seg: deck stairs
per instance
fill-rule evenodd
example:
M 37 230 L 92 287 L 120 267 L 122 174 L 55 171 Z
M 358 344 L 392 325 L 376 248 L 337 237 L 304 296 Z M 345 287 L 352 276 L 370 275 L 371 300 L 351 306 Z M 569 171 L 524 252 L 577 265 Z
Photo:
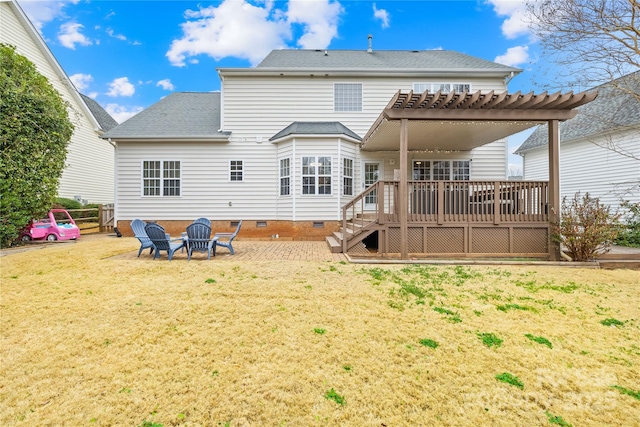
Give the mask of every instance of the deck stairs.
M 348 240 L 349 248 L 359 244 L 362 245 L 361 241 L 378 229 L 377 224 L 376 216 L 373 212 L 372 214 L 365 213 L 363 214 L 359 214 L 346 222 L 346 229 L 342 227 L 331 235 L 326 237 L 325 239 L 332 253 L 343 253 L 343 242 L 345 238 Z

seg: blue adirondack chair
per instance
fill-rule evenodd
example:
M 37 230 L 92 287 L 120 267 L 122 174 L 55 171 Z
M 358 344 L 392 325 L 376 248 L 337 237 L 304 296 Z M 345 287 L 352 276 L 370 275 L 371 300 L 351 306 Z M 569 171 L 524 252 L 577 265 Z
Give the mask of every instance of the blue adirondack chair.
M 169 236 L 165 232 L 164 228 L 157 224 L 153 223 L 150 223 L 145 226 L 145 231 L 154 245 L 155 251 L 154 259 L 160 257 L 160 251 L 167 251 L 169 261 L 171 261 L 174 253 L 179 249 L 183 248 L 185 243 L 183 239 L 177 239 L 171 240 Z
M 235 253 L 232 244 L 232 242 L 237 235 L 240 229 L 242 224 L 242 220 L 240 220 L 235 231 L 231 233 L 216 233 L 214 236 L 216 246 L 227 247 L 232 255 Z M 224 239 L 226 240 L 219 240 Z
M 202 217 L 195 220 L 194 223 L 201 223 L 206 225 L 210 227 L 211 227 L 211 221 L 207 218 Z
M 142 251 L 147 248 L 150 248 L 150 254 L 152 254 L 154 250 L 153 244 L 151 240 L 148 236 L 145 230 L 146 223 L 140 219 L 136 219 L 131 222 L 131 225 L 130 225 L 135 237 L 140 241 L 141 245 L 138 254 L 138 258 Z
M 212 250 L 215 255 L 216 254 L 215 239 L 211 239 L 211 228 L 207 225 L 201 222 L 194 222 L 187 227 L 186 232 L 185 244 L 186 244 L 188 255 L 188 260 L 190 260 L 193 251 L 207 252 L 207 259 L 210 260 Z

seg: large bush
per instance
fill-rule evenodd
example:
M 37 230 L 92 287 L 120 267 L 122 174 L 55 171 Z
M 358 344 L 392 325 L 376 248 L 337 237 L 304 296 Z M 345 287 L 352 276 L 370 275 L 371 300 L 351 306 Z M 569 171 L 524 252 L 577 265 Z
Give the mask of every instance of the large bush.
M 619 230 L 619 222 L 620 214 L 612 213 L 609 205 L 601 204 L 598 198 L 591 198 L 588 193 L 581 197 L 579 191 L 569 202 L 565 196 L 562 202 L 562 210 L 559 223 L 554 225 L 554 238 L 562 244 L 574 261 L 585 261 L 594 259 L 597 255 L 607 253 L 611 248 Z
M 633 203 L 629 201 L 623 201 L 621 207 L 626 210 L 625 214 L 623 216 L 623 222 L 620 229 L 620 232 L 616 239 L 616 243 L 623 246 L 640 247 L 640 202 Z
M 67 146 L 74 128 L 69 118 L 67 109 L 68 105 L 48 81 L 27 58 L 16 53 L 14 47 L 0 43 L 0 246 L 7 246 L 16 238 L 19 232 L 32 218 L 41 216 L 53 206 L 67 155 Z

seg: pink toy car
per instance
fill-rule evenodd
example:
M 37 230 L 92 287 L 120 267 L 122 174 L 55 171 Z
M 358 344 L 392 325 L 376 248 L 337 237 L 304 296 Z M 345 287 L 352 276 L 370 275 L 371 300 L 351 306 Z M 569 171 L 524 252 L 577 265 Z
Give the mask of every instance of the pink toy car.
M 51 209 L 48 214 L 48 218 L 37 220 L 33 220 L 22 233 L 21 237 L 21 241 L 40 240 L 54 241 L 59 240 L 74 240 L 80 238 L 80 230 L 71 216 L 65 209 Z

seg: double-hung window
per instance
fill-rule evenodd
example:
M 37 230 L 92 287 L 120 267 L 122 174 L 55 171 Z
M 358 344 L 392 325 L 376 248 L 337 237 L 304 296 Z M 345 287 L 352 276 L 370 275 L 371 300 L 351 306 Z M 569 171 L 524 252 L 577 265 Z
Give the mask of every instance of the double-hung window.
M 181 196 L 181 161 L 143 161 L 142 166 L 142 184 L 144 196 Z
M 230 181 L 243 181 L 243 161 L 241 160 L 231 160 L 229 165 L 229 177 Z
M 306 156 L 302 158 L 302 195 L 329 195 L 332 193 L 331 170 L 331 157 L 323 156 Z
M 289 158 L 285 158 L 280 160 L 280 164 L 279 168 L 280 172 L 280 196 L 286 196 L 290 195 L 291 189 L 291 166 Z
M 342 194 L 348 196 L 352 196 L 354 193 L 354 163 L 353 159 L 347 158 L 343 158 L 343 169 L 342 173 L 343 179 L 343 190 Z
M 457 160 L 453 161 L 445 160 L 436 160 L 432 161 L 426 160 L 413 160 L 413 173 L 412 175 L 414 180 L 470 180 L 470 160 Z
M 334 111 L 339 112 L 358 112 L 362 111 L 362 83 L 334 83 Z

